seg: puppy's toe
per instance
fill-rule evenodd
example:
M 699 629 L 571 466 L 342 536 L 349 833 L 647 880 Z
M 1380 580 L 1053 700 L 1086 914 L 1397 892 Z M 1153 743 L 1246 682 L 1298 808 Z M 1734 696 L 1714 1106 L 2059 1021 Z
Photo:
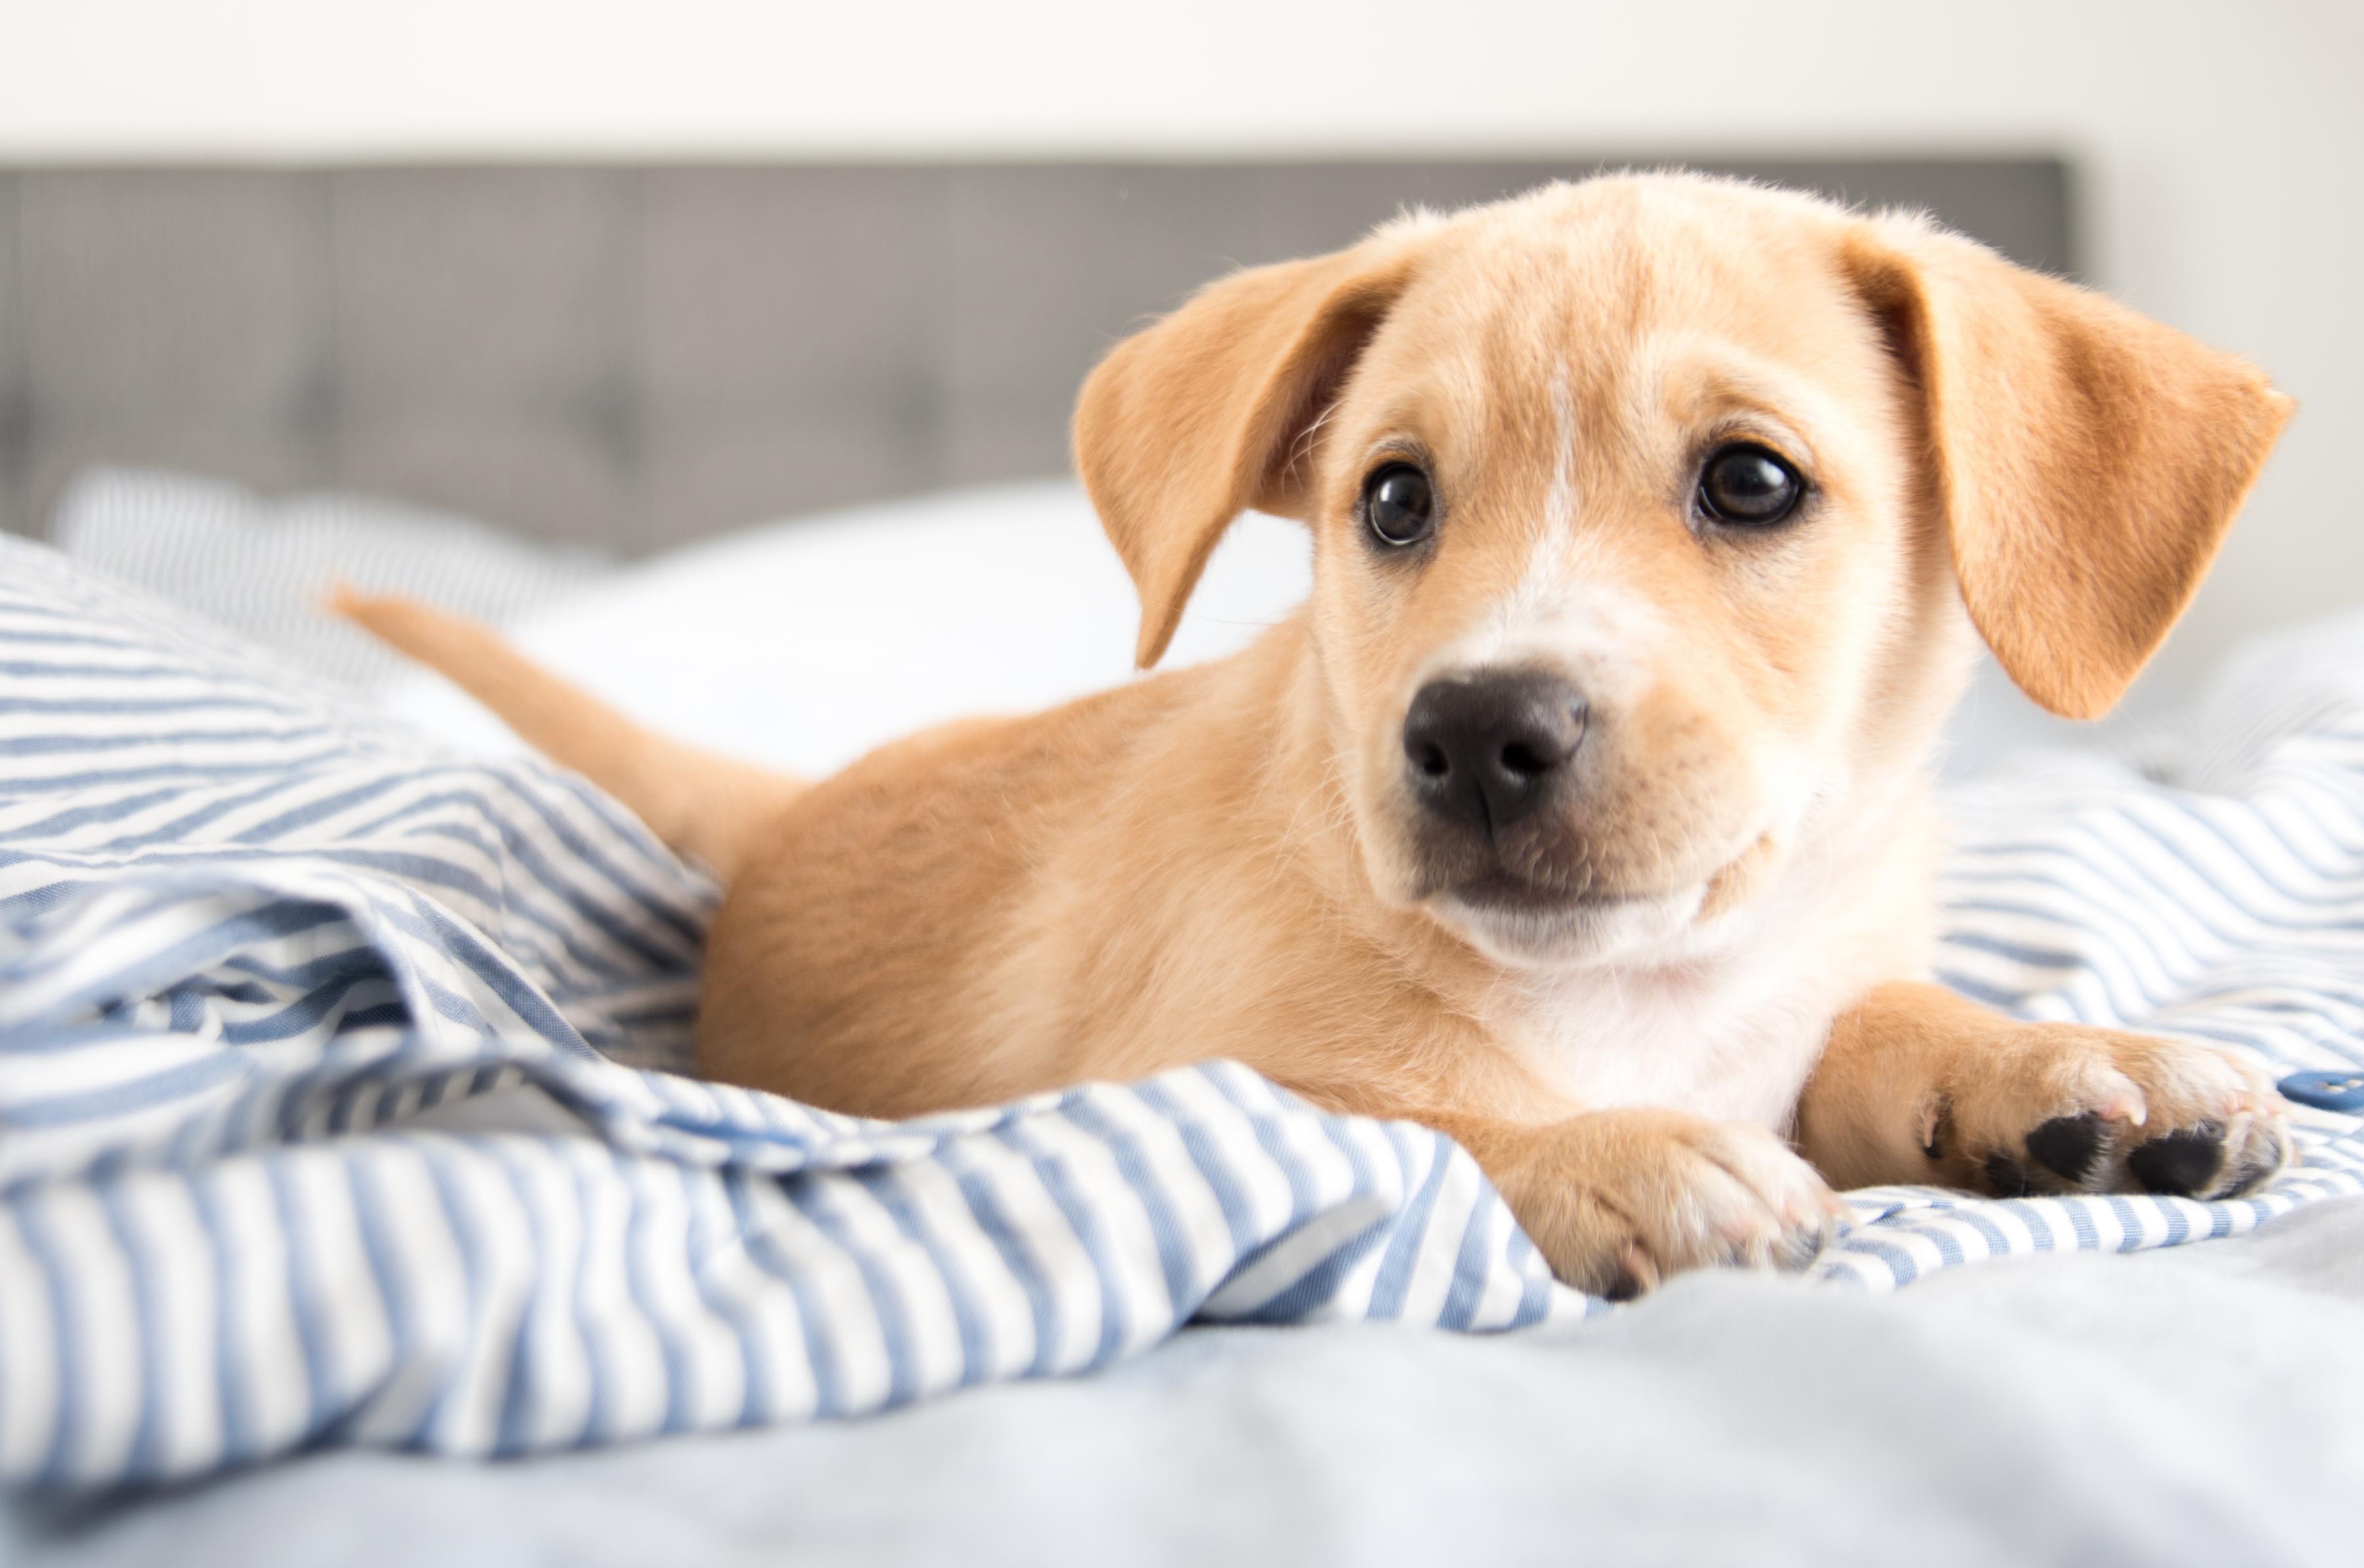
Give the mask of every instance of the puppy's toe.
M 2224 1163 L 2224 1127 L 2212 1119 L 2136 1142 L 2127 1156 L 2126 1165 L 2133 1182 L 2149 1193 L 2188 1196 L 2196 1195 L 2212 1188 Z
M 2245 1095 L 2227 1116 L 2205 1118 L 2144 1139 L 2130 1149 L 2125 1161 L 2127 1184 L 2150 1193 L 2214 1199 L 2243 1195 L 2265 1185 L 2287 1167 L 2295 1152 L 2283 1103 L 2267 1085 L 2255 1096 Z
M 2237 1125 L 2227 1141 L 2227 1156 L 2222 1167 L 2215 1197 L 2244 1196 L 2268 1184 L 2293 1162 L 2297 1146 L 2288 1129 L 2286 1109 L 2277 1094 L 2272 1115 L 2249 1117 L 2246 1129 Z
M 2100 1112 L 2090 1110 L 2047 1118 L 2025 1135 L 2024 1146 L 2031 1162 L 2070 1187 L 2082 1187 L 2103 1166 L 2116 1136 L 2113 1126 Z
M 1801 1269 L 1822 1249 L 1847 1212 L 1816 1173 L 1787 1145 L 1762 1128 L 1639 1108 L 1589 1113 L 1555 1129 L 1547 1184 L 1522 1217 L 1563 1281 L 1616 1301 L 1647 1294 L 1672 1273 L 1706 1266 Z
M 2238 1195 L 2264 1185 L 2285 1168 L 2296 1149 L 2286 1124 L 2288 1109 L 2266 1072 L 2247 1060 L 2211 1047 L 2137 1036 L 2115 1036 L 2124 1070 L 2142 1086 L 2149 1113 L 2141 1128 L 2125 1140 L 2122 1162 L 2107 1172 L 2102 1190 L 2135 1191 L 2212 1199 Z

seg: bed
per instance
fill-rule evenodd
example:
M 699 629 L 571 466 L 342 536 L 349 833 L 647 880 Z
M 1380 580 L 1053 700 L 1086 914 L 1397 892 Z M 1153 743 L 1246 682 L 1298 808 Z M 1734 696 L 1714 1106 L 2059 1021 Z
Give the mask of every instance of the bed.
M 119 472 L 65 485 L 51 449 L 10 482 L 55 515 L 74 560 L 6 544 L 12 739 L 0 823 L 14 984 L 2 991 L 7 1267 L 0 1267 L 0 1546 L 44 1562 L 1203 1561 L 1565 1560 L 2348 1562 L 2364 1439 L 2364 1161 L 2338 1088 L 2363 1065 L 2364 623 L 2303 628 L 2234 663 L 2170 716 L 2060 750 L 2005 705 L 1975 709 L 1956 741 L 1946 978 L 2033 1016 L 2133 1020 L 2254 1050 L 2318 1090 L 2301 1171 L 2255 1203 L 2046 1199 L 1979 1206 L 1910 1190 L 1856 1195 L 1857 1230 L 1804 1278 L 1698 1276 L 1616 1312 L 1550 1285 L 1443 1140 L 1312 1118 L 1243 1077 L 1124 1088 L 915 1134 L 708 1096 L 675 1078 L 705 885 L 588 790 L 519 756 L 452 696 L 342 650 L 298 615 L 314 550 L 433 534 L 528 647 L 679 731 L 791 766 L 825 766 L 941 713 L 1031 705 L 1121 676 L 1129 596 L 1065 482 L 998 484 L 768 526 L 614 567 L 602 557 L 675 542 L 620 523 L 556 555 L 448 515 L 505 516 L 481 494 L 415 484 L 438 517 Z M 770 1232 L 831 1245 L 839 1275 L 924 1264 L 926 1250 L 1033 1238 L 1009 1274 L 1061 1303 L 1065 1338 L 1026 1304 L 969 1338 L 944 1270 L 945 1330 L 822 1397 L 755 1351 L 809 1268 L 679 1277 L 740 1306 L 732 1384 L 658 1271 L 614 1277 L 655 1351 L 640 1374 L 583 1326 L 597 1227 L 708 1262 L 736 1208 L 776 1194 Z M 202 898 L 207 932 L 290 906 L 328 913 L 237 931 L 237 980 L 197 997 L 180 972 L 86 1016 L 24 1001 L 121 927 L 125 865 L 160 920 Z M 147 1048 L 173 1036 L 200 1066 L 239 1050 L 238 1116 L 184 1090 L 63 1104 L 35 1051 L 100 1023 Z M 1215 655 L 1292 601 L 1304 559 L 1287 527 L 1250 517 L 1220 555 L 1184 653 Z M 125 578 L 196 591 L 158 541 L 195 525 L 248 565 L 206 620 L 139 598 Z M 1042 452 L 962 436 L 875 490 L 1035 471 Z M 370 1197 L 415 1176 L 444 1218 L 446 1268 L 412 1231 L 373 1251 Z M 917 1275 L 793 1310 L 849 1326 L 919 1300 Z M 1051 1267 L 1041 1238 L 1131 1224 L 1143 1244 Z M 275 1317 L 216 1309 L 199 1343 L 164 1342 L 207 1296 L 282 1302 Z M 128 417 L 75 457 L 171 458 Z M 1031 1184 L 1052 1198 L 1038 1220 L 958 1229 Z M 1240 1229 L 1215 1193 L 1222 1179 L 1277 1195 Z M 458 1324 L 444 1338 L 351 1329 L 374 1297 L 381 1320 Z M 179 741 L 124 702 L 196 703 Z M 772 477 L 761 506 L 797 512 L 820 482 Z M 338 1160 L 350 1206 L 324 1210 L 309 1172 Z M 240 474 L 264 487 L 359 479 L 359 470 Z M 333 983 L 336 998 L 278 1036 L 261 1026 Z M 191 1176 L 192 1163 L 251 1158 L 261 1177 Z M 961 178 L 936 171 L 923 200 L 959 209 Z M 2054 164 L 2030 188 L 2068 232 Z M 95 1250 L 68 1234 L 77 1203 L 101 1218 Z M 179 822 L 158 859 L 137 813 Z M 71 209 L 17 190 L 17 220 Z M 30 1397 L 44 1363 L 80 1377 Z M 1138 1223 L 1161 1204 L 1204 1225 Z M 971 589 L 916 604 L 914 581 Z

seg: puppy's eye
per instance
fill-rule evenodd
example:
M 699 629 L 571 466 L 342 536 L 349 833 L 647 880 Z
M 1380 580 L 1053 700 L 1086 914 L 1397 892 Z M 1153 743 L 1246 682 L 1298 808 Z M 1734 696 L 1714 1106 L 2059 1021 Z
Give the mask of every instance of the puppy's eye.
M 1745 528 L 1763 528 L 1780 523 L 1794 511 L 1805 494 L 1805 484 L 1792 465 L 1765 448 L 1749 444 L 1732 444 L 1715 450 L 1704 463 L 1699 483 L 1698 502 L 1702 514 L 1718 523 Z
M 1397 462 L 1381 466 L 1366 478 L 1363 495 L 1363 513 L 1367 528 L 1379 542 L 1393 549 L 1412 546 L 1429 537 L 1434 527 L 1433 489 L 1427 474 L 1414 464 Z

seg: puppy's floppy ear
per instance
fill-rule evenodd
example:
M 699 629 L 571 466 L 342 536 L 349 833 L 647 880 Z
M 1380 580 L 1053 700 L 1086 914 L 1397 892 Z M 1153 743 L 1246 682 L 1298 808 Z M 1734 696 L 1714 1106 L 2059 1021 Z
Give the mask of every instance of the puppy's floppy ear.
M 2116 701 L 2190 601 L 2292 406 L 2257 370 L 2089 291 L 2014 266 L 1983 247 L 1915 219 L 1888 217 L 1858 227 L 1846 240 L 1846 263 L 1916 383 L 1956 571 L 1969 615 L 2008 674 L 2033 699 L 2066 717 L 2097 717 Z
M 1246 508 L 1302 517 L 1311 505 L 1312 455 L 1303 439 L 1340 393 L 1358 356 L 1410 277 L 1412 245 L 1407 238 L 1384 233 L 1360 246 L 1327 256 L 1243 270 L 1207 286 L 1172 315 L 1117 345 L 1086 380 L 1072 433 L 1078 469 L 1106 530 L 1134 582 L 1143 608 L 1136 659 L 1143 669 L 1154 664 L 1170 642 L 1188 597 L 1225 529 Z

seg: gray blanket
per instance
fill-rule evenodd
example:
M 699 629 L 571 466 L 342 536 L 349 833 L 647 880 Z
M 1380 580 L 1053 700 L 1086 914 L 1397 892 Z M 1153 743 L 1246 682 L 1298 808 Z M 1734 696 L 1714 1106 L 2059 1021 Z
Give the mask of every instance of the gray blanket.
M 47 1565 L 275 1565 L 759 1563 L 2356 1563 L 2364 1493 L 2364 1198 L 2300 1211 L 2247 1238 L 2134 1256 L 2051 1256 L 1950 1271 L 1896 1296 L 1868 1296 L 1780 1278 L 1699 1274 L 1607 1320 L 1486 1339 L 1377 1327 L 1193 1329 L 1139 1361 L 1090 1379 L 990 1387 L 878 1418 L 483 1465 L 364 1451 L 325 1453 L 180 1493 L 61 1508 L 19 1501 L 0 1520 L 0 1561 Z

